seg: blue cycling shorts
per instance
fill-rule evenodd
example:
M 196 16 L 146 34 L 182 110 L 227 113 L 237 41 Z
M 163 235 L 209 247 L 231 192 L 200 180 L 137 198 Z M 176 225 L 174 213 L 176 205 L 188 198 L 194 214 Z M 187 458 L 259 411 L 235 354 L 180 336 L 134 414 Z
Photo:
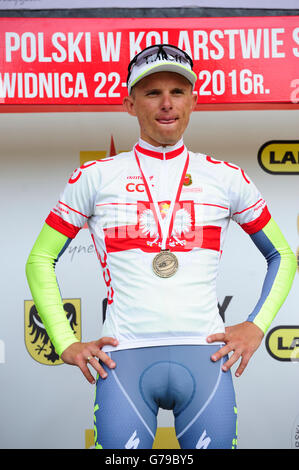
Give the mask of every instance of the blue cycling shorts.
M 236 448 L 237 436 L 237 415 L 234 390 L 231 373 L 222 371 L 222 364 L 227 358 L 215 362 L 211 361 L 211 355 L 219 349 L 219 345 L 176 345 L 170 346 L 149 347 L 117 351 L 109 353 L 116 364 L 116 368 L 112 371 L 103 365 L 109 376 L 105 379 L 98 377 L 96 388 L 94 414 L 96 448 L 111 449 L 151 449 L 153 444 L 157 427 L 157 415 L 160 408 L 173 411 L 176 435 L 181 449 L 227 449 Z

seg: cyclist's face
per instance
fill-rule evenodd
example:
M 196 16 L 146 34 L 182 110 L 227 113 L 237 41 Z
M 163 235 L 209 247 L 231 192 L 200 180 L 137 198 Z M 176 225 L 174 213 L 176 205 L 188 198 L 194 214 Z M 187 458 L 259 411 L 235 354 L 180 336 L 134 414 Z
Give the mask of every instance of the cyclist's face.
M 140 137 L 147 142 L 155 146 L 175 145 L 183 135 L 188 124 L 191 113 L 194 109 L 197 99 L 196 95 L 192 93 L 192 87 L 188 80 L 178 74 L 171 72 L 159 72 L 146 77 L 136 84 L 132 91 L 132 95 L 124 99 L 124 105 L 129 114 L 137 117 L 140 128 Z

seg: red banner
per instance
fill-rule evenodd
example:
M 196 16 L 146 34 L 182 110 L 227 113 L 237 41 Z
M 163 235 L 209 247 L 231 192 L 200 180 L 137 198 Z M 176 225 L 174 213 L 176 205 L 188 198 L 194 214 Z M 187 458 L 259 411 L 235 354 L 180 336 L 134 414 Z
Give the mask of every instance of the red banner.
M 132 57 L 143 48 L 156 43 L 171 43 L 183 49 L 190 54 L 194 62 L 194 70 L 198 77 L 195 88 L 199 97 L 199 105 L 280 104 L 294 105 L 299 102 L 299 17 L 236 17 L 232 18 L 116 18 L 110 19 L 95 18 L 91 19 L 71 18 L 0 18 L 0 103 L 7 105 L 82 105 L 107 107 L 118 110 L 126 93 L 127 66 Z

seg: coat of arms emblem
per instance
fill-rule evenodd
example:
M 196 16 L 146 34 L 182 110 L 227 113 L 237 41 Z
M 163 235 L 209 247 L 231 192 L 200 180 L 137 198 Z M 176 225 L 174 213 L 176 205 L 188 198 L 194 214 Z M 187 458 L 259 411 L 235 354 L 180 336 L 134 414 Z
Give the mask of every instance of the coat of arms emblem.
M 27 350 L 33 359 L 42 364 L 49 365 L 55 365 L 62 364 L 63 362 L 58 355 L 51 341 L 39 315 L 33 300 L 25 300 L 25 342 Z M 81 340 L 81 299 L 63 299 L 63 306 L 65 313 L 70 325 L 78 339 Z

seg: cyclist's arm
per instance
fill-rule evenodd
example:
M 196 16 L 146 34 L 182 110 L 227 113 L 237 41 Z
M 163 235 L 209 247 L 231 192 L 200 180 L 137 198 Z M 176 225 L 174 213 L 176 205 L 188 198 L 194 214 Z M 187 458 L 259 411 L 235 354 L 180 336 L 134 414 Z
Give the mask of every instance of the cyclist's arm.
M 59 357 L 63 351 L 71 344 L 78 341 L 69 323 L 65 314 L 55 272 L 55 264 L 71 240 L 66 236 L 46 224 L 45 223 L 29 255 L 26 265 L 26 274 L 28 282 L 38 313 L 42 320 L 51 341 L 54 346 Z
M 226 328 L 224 334 L 215 334 L 208 337 L 207 340 L 210 344 L 215 341 L 222 341 L 226 344 L 212 356 L 212 360 L 216 361 L 223 357 L 233 351 L 233 353 L 223 366 L 223 370 L 227 370 L 241 358 L 241 361 L 236 371 L 236 376 L 240 376 L 243 372 L 253 354 L 259 346 L 265 333 L 282 305 L 288 294 L 294 278 L 296 270 L 296 258 L 274 220 L 271 218 L 267 224 L 260 230 L 255 233 L 250 235 L 254 243 L 264 256 L 267 262 L 267 270 L 260 298 L 254 309 L 245 322 Z
M 250 236 L 257 247 L 264 256 L 267 262 L 267 271 L 263 285 L 262 291 L 258 302 L 254 309 L 247 319 L 255 324 L 265 333 L 285 300 L 291 288 L 296 271 L 297 265 L 296 258 L 275 221 L 271 218 L 264 228 Z
M 26 264 L 26 273 L 30 289 L 38 312 L 58 355 L 62 357 L 63 361 L 69 364 L 78 366 L 86 378 L 90 383 L 94 383 L 94 379 L 87 366 L 87 361 L 103 379 L 108 375 L 100 364 L 98 360 L 99 359 L 110 368 L 114 368 L 115 364 L 108 355 L 102 351 L 102 347 L 108 344 L 115 346 L 118 344 L 116 339 L 107 337 L 86 343 L 79 342 L 74 333 L 68 321 L 64 310 L 55 272 L 55 265 L 57 261 L 69 244 L 71 239 L 61 233 L 45 223 L 31 251 Z

